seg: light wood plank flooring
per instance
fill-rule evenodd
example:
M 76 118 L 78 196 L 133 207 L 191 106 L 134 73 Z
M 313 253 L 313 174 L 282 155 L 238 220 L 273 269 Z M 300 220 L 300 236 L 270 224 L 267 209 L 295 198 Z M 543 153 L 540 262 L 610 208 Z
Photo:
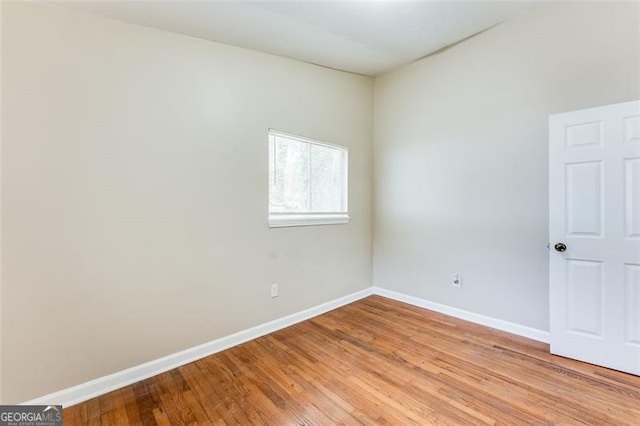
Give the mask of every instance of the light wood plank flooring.
M 320 425 L 348 424 L 435 425 L 470 425 L 491 424 L 514 425 L 640 425 L 640 378 L 549 354 L 547 345 L 376 296 L 372 296 L 326 314 L 64 410 L 64 424 L 147 425 L 213 424 Z

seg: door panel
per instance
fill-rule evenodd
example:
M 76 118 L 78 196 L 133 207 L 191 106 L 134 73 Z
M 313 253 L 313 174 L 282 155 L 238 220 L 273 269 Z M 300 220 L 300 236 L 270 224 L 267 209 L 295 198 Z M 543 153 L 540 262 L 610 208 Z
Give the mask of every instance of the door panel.
M 626 314 L 626 343 L 631 345 L 640 346 L 640 265 L 625 264 L 625 269 L 626 297 L 627 301 Z
M 600 161 L 572 163 L 566 165 L 566 223 L 568 234 L 574 236 L 602 236 L 602 166 Z
M 550 208 L 550 269 L 551 353 L 561 355 L 640 375 L 640 102 L 636 101 L 550 116 L 549 174 Z M 560 241 L 566 245 L 566 251 L 554 251 L 553 246 Z
M 625 180 L 624 184 L 625 192 L 625 237 L 636 239 L 640 238 L 640 158 L 634 158 L 632 159 L 625 159 L 624 163 L 625 167 Z
M 624 137 L 625 143 L 640 143 L 640 115 L 634 115 L 636 116 L 624 117 Z
M 602 262 L 578 260 L 569 259 L 566 263 L 567 271 L 566 286 L 567 284 L 567 329 L 572 332 L 576 333 L 585 334 L 596 337 L 602 337 L 602 331 L 603 302 L 602 293 Z
M 582 123 L 569 126 L 566 127 L 566 141 L 567 149 L 579 149 L 599 147 L 602 145 L 602 121 L 595 121 L 597 122 L 586 123 Z

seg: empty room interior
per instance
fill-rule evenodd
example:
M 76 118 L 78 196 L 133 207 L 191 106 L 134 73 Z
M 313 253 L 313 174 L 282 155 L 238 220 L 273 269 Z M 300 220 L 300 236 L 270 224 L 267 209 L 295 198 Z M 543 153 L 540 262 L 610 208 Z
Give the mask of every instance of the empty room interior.
M 1 1 L 0 108 L 0 424 L 215 425 L 640 425 L 640 2 L 521 1 L 329 2 L 311 1 L 24 1 Z

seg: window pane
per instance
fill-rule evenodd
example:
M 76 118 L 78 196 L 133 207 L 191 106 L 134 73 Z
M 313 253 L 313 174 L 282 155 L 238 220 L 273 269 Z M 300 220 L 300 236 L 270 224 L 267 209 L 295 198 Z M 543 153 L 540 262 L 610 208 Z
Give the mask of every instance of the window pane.
M 295 136 L 291 136 L 270 130 L 269 135 L 269 226 L 274 227 L 348 223 L 349 219 L 347 208 L 347 150 L 341 147 L 329 145 Z
M 304 212 L 309 211 L 309 144 L 275 136 L 270 147 L 271 174 L 270 179 L 270 212 Z
M 344 164 L 345 158 L 343 150 L 321 145 L 310 144 L 311 185 L 311 212 L 346 212 L 344 188 L 345 182 L 344 170 L 345 170 Z

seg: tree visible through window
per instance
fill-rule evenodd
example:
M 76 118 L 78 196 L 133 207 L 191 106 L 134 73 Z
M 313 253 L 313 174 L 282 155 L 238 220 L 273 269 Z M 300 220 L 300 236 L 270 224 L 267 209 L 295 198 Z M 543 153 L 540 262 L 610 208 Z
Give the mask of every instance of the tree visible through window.
M 284 226 L 311 225 L 335 223 L 347 223 L 349 219 L 347 205 L 347 174 L 348 152 L 346 148 L 276 131 L 269 130 L 269 226 Z

